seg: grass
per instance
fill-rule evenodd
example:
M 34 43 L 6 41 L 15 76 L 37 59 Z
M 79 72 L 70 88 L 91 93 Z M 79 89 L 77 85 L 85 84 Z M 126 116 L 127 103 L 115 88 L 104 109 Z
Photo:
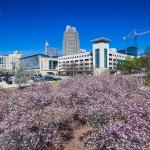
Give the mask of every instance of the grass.
M 55 88 L 62 82 L 60 79 L 59 81 L 55 81 L 51 82 L 51 85 Z

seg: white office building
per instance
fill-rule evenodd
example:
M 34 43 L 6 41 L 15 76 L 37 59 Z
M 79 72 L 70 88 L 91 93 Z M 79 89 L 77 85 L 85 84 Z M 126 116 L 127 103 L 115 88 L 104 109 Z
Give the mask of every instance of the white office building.
M 120 62 L 124 61 L 127 57 L 129 57 L 133 58 L 133 56 L 125 55 L 127 54 L 122 54 L 117 52 L 116 48 L 110 48 L 109 46 L 109 42 L 112 41 L 106 38 L 99 38 L 94 40 L 93 41 L 93 66 L 94 74 L 97 75 L 109 74 L 110 69 L 111 70 L 115 70 L 117 69 L 116 66 L 117 68 L 117 63 Z
M 71 55 L 66 56 L 58 57 L 58 72 L 63 75 L 82 74 L 91 74 L 92 72 L 93 67 L 92 58 L 92 54 L 89 52 L 85 52 L 83 53 Z
M 5 70 L 6 70 L 6 56 L 0 56 L 0 71 Z
M 78 32 L 75 27 L 67 26 L 66 25 L 66 29 L 64 33 L 63 44 L 63 54 L 64 56 L 77 54 L 80 53 L 80 45 Z
M 22 56 L 22 54 L 17 51 L 15 51 L 11 54 L 0 56 L 0 70 L 5 71 L 14 71 L 18 68 L 19 64 L 19 61 Z

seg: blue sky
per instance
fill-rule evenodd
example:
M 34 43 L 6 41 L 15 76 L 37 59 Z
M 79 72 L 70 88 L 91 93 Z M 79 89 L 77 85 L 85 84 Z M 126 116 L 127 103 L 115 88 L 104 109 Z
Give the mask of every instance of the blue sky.
M 14 50 L 21 50 L 25 55 L 29 55 L 35 53 L 42 53 L 44 49 L 44 44 L 47 39 L 51 46 L 58 48 L 58 53 L 62 53 L 62 42 L 63 34 L 66 25 L 76 26 L 79 32 L 80 38 L 80 44 L 82 48 L 89 50 L 92 48 L 91 41 L 92 39 L 100 37 L 106 37 L 112 39 L 111 47 L 115 47 L 118 49 L 122 49 L 130 45 L 134 44 L 133 39 L 125 41 L 121 38 L 136 29 L 140 32 L 142 32 L 146 30 L 150 30 L 150 0 L 0 0 L 0 54 L 6 54 L 11 52 Z M 139 37 L 139 46 L 141 52 L 145 47 L 150 46 L 150 34 Z

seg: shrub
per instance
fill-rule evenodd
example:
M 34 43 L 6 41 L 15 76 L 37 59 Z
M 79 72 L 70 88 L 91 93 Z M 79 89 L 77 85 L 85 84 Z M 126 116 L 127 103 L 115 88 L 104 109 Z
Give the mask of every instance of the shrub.
M 131 78 L 127 78 L 120 76 L 114 76 L 110 77 L 87 77 L 71 78 L 62 82 L 57 88 L 54 88 L 45 82 L 33 84 L 30 87 L 10 93 L 6 93 L 0 89 L 0 147 L 3 149 L 24 149 L 28 150 L 41 149 L 63 149 L 63 143 L 70 141 L 73 137 L 73 128 L 70 124 L 74 123 L 79 126 L 86 124 L 93 127 L 93 129 L 81 138 L 85 145 L 85 149 L 89 150 L 110 149 L 117 149 L 121 150 L 128 149 L 150 149 L 150 130 L 149 126 L 150 122 L 150 89 L 141 89 L 141 84 L 137 79 Z

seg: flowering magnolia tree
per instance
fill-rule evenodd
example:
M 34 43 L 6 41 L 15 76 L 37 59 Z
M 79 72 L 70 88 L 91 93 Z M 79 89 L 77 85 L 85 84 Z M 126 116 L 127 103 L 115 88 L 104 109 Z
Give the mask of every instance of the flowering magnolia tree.
M 21 150 L 35 150 L 40 149 L 47 150 L 64 149 L 64 144 L 73 138 L 73 131 L 74 127 L 73 124 L 76 120 L 76 123 L 93 127 L 93 130 L 88 132 L 81 138 L 84 143 L 85 149 L 89 150 L 110 149 L 118 149 L 122 150 L 127 149 L 142 149 L 146 150 L 150 149 L 150 90 L 142 90 L 141 85 L 136 79 L 123 77 L 119 76 L 120 77 L 85 77 L 71 78 L 64 81 L 54 88 L 50 84 L 43 82 L 34 84 L 22 90 L 18 90 L 14 92 L 5 92 L 0 89 L 0 148 L 6 150 Z

